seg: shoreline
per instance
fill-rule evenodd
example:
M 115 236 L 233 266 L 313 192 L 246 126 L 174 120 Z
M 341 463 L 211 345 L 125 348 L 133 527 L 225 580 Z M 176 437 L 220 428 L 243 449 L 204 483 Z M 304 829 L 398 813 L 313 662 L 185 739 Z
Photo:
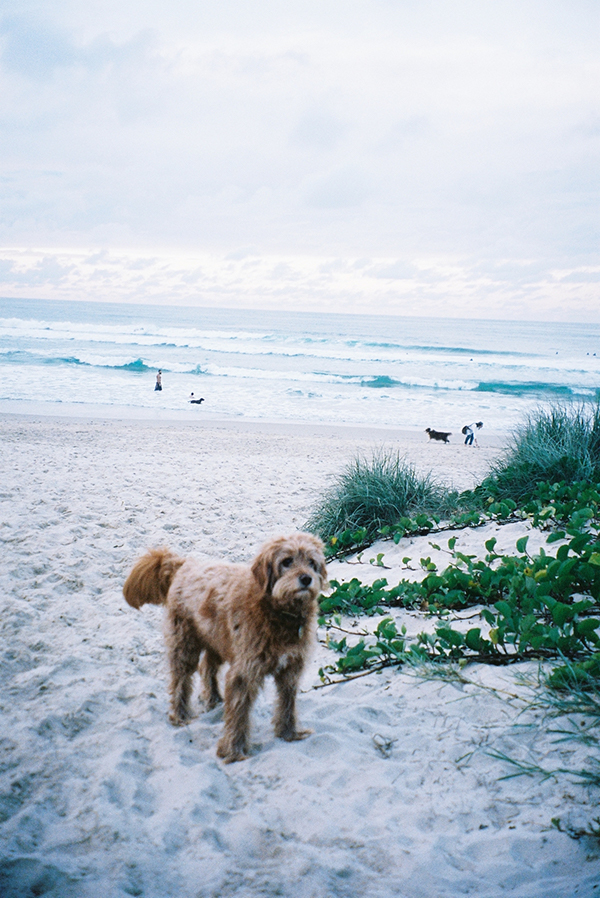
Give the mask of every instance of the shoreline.
M 269 433 L 287 436 L 321 436 L 365 440 L 396 440 L 427 445 L 437 445 L 428 440 L 424 430 L 381 425 L 374 427 L 364 424 L 330 423 L 292 419 L 279 420 L 263 418 L 237 417 L 206 417 L 201 409 L 178 410 L 168 409 L 135 408 L 123 406 L 59 403 L 55 404 L 12 400 L 0 400 L 0 420 L 6 417 L 51 420 L 72 420 L 80 423 L 111 422 L 133 425 L 166 427 L 174 425 L 191 428 L 201 426 L 202 430 L 225 430 L 243 433 Z M 506 445 L 509 433 L 494 430 L 485 430 L 477 434 L 481 448 L 500 450 Z M 463 435 L 454 433 L 449 444 L 455 447 L 463 444 Z

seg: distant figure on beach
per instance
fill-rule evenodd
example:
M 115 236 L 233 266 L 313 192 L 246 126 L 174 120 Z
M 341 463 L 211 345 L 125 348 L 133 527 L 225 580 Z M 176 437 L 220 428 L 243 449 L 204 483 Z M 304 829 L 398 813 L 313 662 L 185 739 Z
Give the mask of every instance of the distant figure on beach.
M 190 403 L 193 404 L 201 404 L 204 400 L 204 398 L 200 398 L 196 399 L 193 392 L 191 392 L 189 399 Z
M 156 376 L 156 381 L 154 390 L 157 391 L 162 391 L 162 380 L 161 375 L 162 373 L 160 368 Z
M 483 426 L 483 422 L 479 421 L 469 425 L 465 425 L 462 429 L 462 434 L 466 436 L 464 441 L 465 445 L 472 445 L 474 441 L 474 428 L 480 430 Z

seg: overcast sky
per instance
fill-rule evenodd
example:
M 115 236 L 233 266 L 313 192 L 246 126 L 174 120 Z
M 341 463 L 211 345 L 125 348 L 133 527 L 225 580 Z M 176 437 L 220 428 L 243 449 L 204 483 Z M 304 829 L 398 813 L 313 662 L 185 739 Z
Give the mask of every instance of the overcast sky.
M 237 0 L 0 0 L 0 295 L 334 311 L 587 321 L 600 321 L 599 195 L 600 93 L 600 0 Z

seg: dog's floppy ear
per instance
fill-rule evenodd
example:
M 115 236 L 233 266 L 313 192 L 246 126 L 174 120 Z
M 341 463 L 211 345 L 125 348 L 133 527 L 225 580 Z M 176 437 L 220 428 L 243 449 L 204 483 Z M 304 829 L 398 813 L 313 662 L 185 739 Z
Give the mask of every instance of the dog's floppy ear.
M 326 560 L 324 556 L 324 546 L 322 541 L 317 537 L 310 535 L 311 542 L 318 553 L 318 572 L 324 584 L 327 582 L 327 575 Z
M 270 593 L 273 585 L 273 575 L 272 552 L 264 547 L 254 561 L 251 568 L 252 573 L 258 584 L 262 592 L 266 594 Z
M 319 573 L 324 584 L 328 583 L 327 582 L 327 571 L 325 559 L 326 558 L 322 557 L 319 563 Z

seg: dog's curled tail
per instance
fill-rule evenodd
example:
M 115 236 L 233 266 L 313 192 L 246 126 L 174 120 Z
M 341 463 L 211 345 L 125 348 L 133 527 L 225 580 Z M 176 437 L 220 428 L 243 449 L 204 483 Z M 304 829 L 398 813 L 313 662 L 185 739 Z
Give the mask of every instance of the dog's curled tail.
M 165 603 L 170 586 L 175 574 L 184 561 L 167 548 L 158 548 L 150 551 L 140 559 L 136 563 L 129 574 L 123 588 L 123 593 L 128 604 L 137 609 L 147 603 L 160 605 Z

